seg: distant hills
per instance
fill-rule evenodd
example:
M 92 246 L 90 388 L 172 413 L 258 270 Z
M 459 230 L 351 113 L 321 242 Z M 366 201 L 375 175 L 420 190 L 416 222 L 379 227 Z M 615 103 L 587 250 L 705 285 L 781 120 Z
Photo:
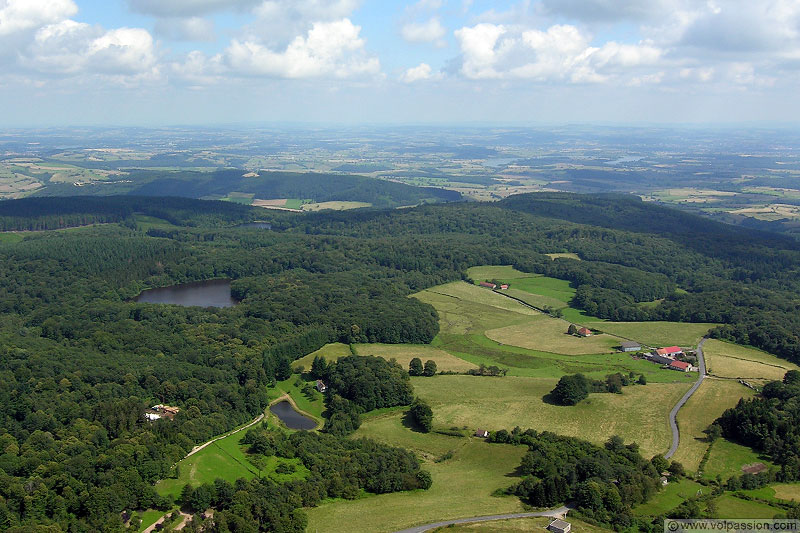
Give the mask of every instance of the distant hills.
M 343 201 L 368 203 L 375 207 L 395 207 L 425 203 L 459 201 L 463 198 L 459 192 L 431 187 L 420 187 L 356 175 L 317 173 L 267 172 L 247 174 L 242 169 L 224 169 L 208 172 L 184 170 L 171 171 L 143 170 L 132 170 L 125 180 L 117 183 L 96 182 L 77 188 L 71 185 L 51 185 L 38 192 L 38 196 L 106 195 L 123 194 L 142 196 L 172 196 L 201 199 L 223 199 L 234 196 L 246 203 L 253 199 L 308 199 L 317 202 Z

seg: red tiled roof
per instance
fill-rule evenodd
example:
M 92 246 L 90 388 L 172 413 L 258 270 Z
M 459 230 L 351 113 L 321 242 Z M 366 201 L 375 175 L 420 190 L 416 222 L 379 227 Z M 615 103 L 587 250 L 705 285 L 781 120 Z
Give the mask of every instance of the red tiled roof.
M 689 363 L 681 361 L 674 361 L 670 363 L 670 366 L 681 369 L 681 370 L 685 370 L 691 366 Z
M 591 334 L 591 330 L 585 327 L 583 327 L 578 330 L 579 335 L 580 334 Z
M 666 355 L 678 353 L 682 352 L 681 348 L 677 346 L 673 346 L 669 347 L 666 347 L 657 349 L 657 353 L 660 355 Z

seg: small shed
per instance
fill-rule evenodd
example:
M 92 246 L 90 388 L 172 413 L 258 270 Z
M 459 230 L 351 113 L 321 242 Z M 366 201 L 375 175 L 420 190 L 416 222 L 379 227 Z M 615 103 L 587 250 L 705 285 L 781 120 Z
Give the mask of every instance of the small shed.
M 554 533 L 569 533 L 571 530 L 571 525 L 570 523 L 560 519 L 554 519 L 547 527 L 548 530 Z
M 505 290 L 509 288 L 509 285 L 507 284 L 501 284 L 500 287 L 501 290 Z
M 668 478 L 665 476 L 661 476 L 660 481 L 662 486 L 666 486 L 668 483 Z
M 474 434 L 474 436 L 481 438 L 486 438 L 489 436 L 489 432 L 486 430 L 481 429 L 477 429 Z
M 582 327 L 577 330 L 577 334 L 582 337 L 588 337 L 592 335 L 593 334 L 591 330 L 585 327 Z
M 318 379 L 315 386 L 318 391 L 322 393 L 324 393 L 327 391 L 327 387 L 324 383 L 323 381 Z
M 493 289 L 497 288 L 495 287 L 497 286 L 493 283 L 487 282 L 483 281 L 485 282 L 481 282 L 478 284 L 482 287 Z
M 621 347 L 621 351 L 626 352 L 636 352 L 642 349 L 641 344 L 633 341 L 623 341 L 620 346 Z

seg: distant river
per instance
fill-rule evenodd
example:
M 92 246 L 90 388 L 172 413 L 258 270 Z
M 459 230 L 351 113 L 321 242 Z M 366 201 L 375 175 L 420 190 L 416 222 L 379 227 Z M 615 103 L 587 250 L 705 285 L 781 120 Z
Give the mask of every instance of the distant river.
M 150 303 L 173 304 L 185 306 L 216 307 L 232 307 L 238 303 L 231 296 L 230 287 L 231 281 L 227 279 L 217 279 L 176 285 L 165 287 L 145 290 L 135 298 L 135 302 Z

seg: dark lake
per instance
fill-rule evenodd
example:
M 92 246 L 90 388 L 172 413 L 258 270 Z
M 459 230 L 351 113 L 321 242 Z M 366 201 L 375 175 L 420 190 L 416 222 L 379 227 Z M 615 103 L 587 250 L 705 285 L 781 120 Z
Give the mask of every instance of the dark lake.
M 145 290 L 135 298 L 135 302 L 173 304 L 185 306 L 216 307 L 233 307 L 237 302 L 231 297 L 230 288 L 230 279 L 217 279 L 170 286 L 166 287 Z
M 270 411 L 276 415 L 289 429 L 311 430 L 317 427 L 316 421 L 305 416 L 296 411 L 292 405 L 287 401 L 283 401 L 270 406 Z

